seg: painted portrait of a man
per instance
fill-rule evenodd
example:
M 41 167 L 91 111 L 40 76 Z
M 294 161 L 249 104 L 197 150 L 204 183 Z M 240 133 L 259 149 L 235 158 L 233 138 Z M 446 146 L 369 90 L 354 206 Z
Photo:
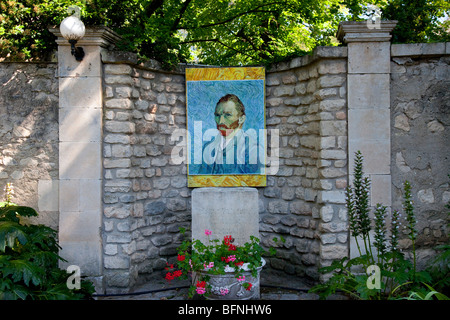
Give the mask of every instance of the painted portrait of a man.
M 264 176 L 265 172 L 264 160 L 265 152 L 264 125 L 264 79 L 208 80 L 187 81 L 187 118 L 190 141 L 190 155 L 188 167 L 188 176 L 197 181 L 204 181 L 206 186 L 220 186 L 222 181 L 233 181 L 238 185 L 248 185 L 248 181 L 256 181 L 258 176 Z M 217 67 L 213 70 L 217 73 Z
M 246 120 L 245 107 L 239 98 L 233 94 L 227 94 L 220 99 L 215 108 L 214 117 L 218 132 L 211 141 L 205 143 L 202 149 L 203 161 L 197 174 L 259 174 L 263 168 L 263 164 L 258 158 L 264 150 L 258 144 L 257 136 L 251 136 L 242 129 Z

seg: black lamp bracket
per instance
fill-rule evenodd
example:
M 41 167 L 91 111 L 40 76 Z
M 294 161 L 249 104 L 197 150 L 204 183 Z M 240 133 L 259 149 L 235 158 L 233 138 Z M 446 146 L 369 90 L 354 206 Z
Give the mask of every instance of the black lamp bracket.
M 82 61 L 82 60 L 85 55 L 84 51 L 82 47 L 76 47 L 75 45 L 77 42 L 77 40 L 69 40 L 69 42 L 71 45 L 71 54 L 75 57 L 77 61 Z

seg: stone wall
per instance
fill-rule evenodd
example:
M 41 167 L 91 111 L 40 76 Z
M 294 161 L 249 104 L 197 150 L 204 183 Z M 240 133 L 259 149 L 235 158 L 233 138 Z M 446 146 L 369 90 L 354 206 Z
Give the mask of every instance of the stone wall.
M 33 207 L 42 213 L 36 221 L 57 228 L 58 224 L 58 190 L 54 183 L 58 178 L 58 80 L 56 76 L 57 65 L 53 63 L 38 64 L 34 63 L 0 63 L 0 195 L 3 202 L 3 189 L 7 182 L 13 182 L 15 190 L 13 202 Z
M 170 138 L 175 129 L 186 127 L 184 73 L 166 73 L 151 66 L 135 65 L 133 57 L 110 54 L 103 54 L 105 80 L 104 131 L 104 262 L 107 287 L 119 291 L 145 279 L 154 272 L 163 269 L 176 253 L 179 227 L 190 228 L 190 191 L 187 187 L 186 164 L 172 164 L 170 155 L 175 142 Z M 347 255 L 345 216 L 342 205 L 347 171 L 346 150 L 346 48 L 318 48 L 313 55 L 295 59 L 267 70 L 266 105 L 267 128 L 280 130 L 280 166 L 277 174 L 268 177 L 267 188 L 259 188 L 262 243 L 267 246 L 274 245 L 273 236 L 282 236 L 286 241 L 278 250 L 278 255 L 270 261 L 271 267 L 289 274 L 317 279 L 319 262 Z
M 268 177 L 267 187 L 259 189 L 262 204 L 260 230 L 265 246 L 274 245 L 272 238 L 282 236 L 286 241 L 277 251 L 277 257 L 270 260 L 271 268 L 282 270 L 287 274 L 318 279 L 318 266 L 329 260 L 347 255 L 347 226 L 342 204 L 343 190 L 346 186 L 347 165 L 346 90 L 346 48 L 324 48 L 317 48 L 313 55 L 295 59 L 287 63 L 278 65 L 268 71 L 266 77 L 266 121 L 268 129 L 278 129 L 280 138 L 280 167 L 277 174 Z
M 171 135 L 176 128 L 185 128 L 185 93 L 184 74 L 175 74 L 140 66 L 133 65 L 131 61 L 127 63 L 114 63 L 119 59 L 104 56 L 105 85 L 104 90 L 104 186 L 103 190 L 104 212 L 104 264 L 107 287 L 128 289 L 137 282 L 143 281 L 154 272 L 165 268 L 168 260 L 176 254 L 179 227 L 190 228 L 190 191 L 187 187 L 186 165 L 173 165 L 170 156 L 175 141 L 171 141 Z
M 99 69 L 94 80 L 104 92 L 95 94 L 95 109 L 102 109 L 102 118 L 92 122 L 100 131 L 102 152 L 98 165 L 103 166 L 101 188 L 88 190 L 102 195 L 102 215 L 97 243 L 103 254 L 98 265 L 101 273 L 95 274 L 99 292 L 127 292 L 133 287 L 154 277 L 161 279 L 166 264 L 175 262 L 176 248 L 180 242 L 179 227 L 191 228 L 191 189 L 187 188 L 186 165 L 172 163 L 171 157 L 172 148 L 179 142 L 175 130 L 186 128 L 185 83 L 184 66 L 173 72 L 164 71 L 155 61 L 141 62 L 132 54 L 96 48 L 98 42 L 86 40 L 87 62 L 75 62 L 65 41 L 60 40 L 61 56 L 68 55 L 57 64 L 0 63 L 0 183 L 13 182 L 16 187 L 15 202 L 33 207 L 41 211 L 39 221 L 56 228 L 65 208 L 63 199 L 72 199 L 81 206 L 82 199 L 59 188 L 61 154 L 59 143 L 65 143 L 68 149 L 77 136 L 64 140 L 73 124 L 67 121 L 59 121 L 58 98 L 63 96 L 61 83 L 68 82 L 86 86 L 86 76 L 78 74 L 82 69 L 91 73 L 92 60 Z M 355 125 L 364 131 L 363 119 L 380 120 L 375 109 L 379 107 L 371 82 L 378 76 L 361 76 L 361 71 L 350 70 L 350 47 L 319 47 L 309 56 L 299 57 L 266 70 L 266 127 L 278 131 L 280 164 L 277 174 L 267 176 L 267 187 L 258 188 L 259 196 L 260 232 L 263 246 L 277 246 L 277 255 L 268 261 L 267 272 L 281 273 L 315 281 L 321 279 L 317 269 L 349 254 L 350 243 L 344 199 L 344 192 L 352 166 L 349 136 Z M 444 206 L 450 199 L 448 171 L 449 139 L 449 66 L 450 43 L 444 44 L 392 45 L 390 69 L 382 72 L 390 78 L 390 103 L 384 96 L 383 114 L 390 113 L 390 135 L 383 147 L 390 144 L 391 161 L 387 180 L 392 182 L 392 209 L 401 209 L 401 185 L 406 178 L 412 183 L 418 221 L 420 258 L 429 256 L 434 245 L 448 240 L 447 219 Z M 86 109 L 92 94 L 77 100 L 77 93 L 69 91 L 64 94 L 73 100 L 73 108 Z M 353 110 L 362 108 L 358 103 L 366 103 L 372 117 L 357 118 Z M 372 199 L 385 199 L 387 191 L 372 187 Z M 89 124 L 80 117 L 76 127 L 81 133 Z M 83 259 L 83 252 L 74 248 L 73 259 Z M 365 143 L 360 136 L 353 134 L 352 142 Z M 272 239 L 282 236 L 286 242 L 275 244 Z M 92 221 L 78 221 L 76 226 L 88 226 Z M 109 30 L 104 29 L 102 37 L 111 37 Z M 359 78 L 368 80 L 359 85 L 353 80 Z M 78 228 L 70 232 L 76 242 Z M 409 244 L 405 237 L 401 244 L 407 249 Z M 79 189 L 84 190 L 84 180 L 79 180 Z M 64 69 L 64 62 L 72 65 L 73 69 Z M 75 73 L 64 77 L 64 71 Z M 71 214 L 74 219 L 83 215 Z M 364 90 L 372 90 L 367 97 Z M 67 220 L 65 226 L 73 226 Z M 375 68 L 372 73 L 381 72 Z
M 393 208 L 401 210 L 402 190 L 404 181 L 408 180 L 412 186 L 413 199 L 418 222 L 417 226 L 418 232 L 417 244 L 419 257 L 418 261 L 422 264 L 434 253 L 432 248 L 438 244 L 448 242 L 448 210 L 444 206 L 450 202 L 450 168 L 449 164 L 450 150 L 450 134 L 449 130 L 450 120 L 450 55 L 445 56 L 445 43 L 431 44 L 392 45 L 391 77 L 391 88 L 392 166 L 392 189 Z M 402 241 L 403 247 L 410 248 L 410 242 L 406 239 Z

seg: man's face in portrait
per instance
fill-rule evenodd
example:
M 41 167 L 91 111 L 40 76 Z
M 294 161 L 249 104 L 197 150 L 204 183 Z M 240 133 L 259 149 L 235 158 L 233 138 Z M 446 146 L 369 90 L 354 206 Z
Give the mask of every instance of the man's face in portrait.
M 218 104 L 215 110 L 215 120 L 217 128 L 220 132 L 222 136 L 226 137 L 233 133 L 235 129 L 241 128 L 243 123 L 245 120 L 245 115 L 241 114 L 233 101 L 226 101 Z

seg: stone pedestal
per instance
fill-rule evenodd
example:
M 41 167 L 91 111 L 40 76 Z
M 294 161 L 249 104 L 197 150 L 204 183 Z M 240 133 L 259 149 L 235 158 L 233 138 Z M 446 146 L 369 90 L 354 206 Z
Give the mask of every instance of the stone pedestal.
M 209 238 L 222 240 L 225 235 L 231 235 L 235 240 L 234 245 L 242 245 L 246 242 L 250 241 L 250 236 L 254 236 L 259 238 L 259 220 L 258 197 L 258 192 L 256 188 L 236 187 L 238 188 L 198 188 L 192 191 L 192 238 L 200 240 L 207 245 L 209 237 L 205 235 L 205 229 L 213 231 Z

